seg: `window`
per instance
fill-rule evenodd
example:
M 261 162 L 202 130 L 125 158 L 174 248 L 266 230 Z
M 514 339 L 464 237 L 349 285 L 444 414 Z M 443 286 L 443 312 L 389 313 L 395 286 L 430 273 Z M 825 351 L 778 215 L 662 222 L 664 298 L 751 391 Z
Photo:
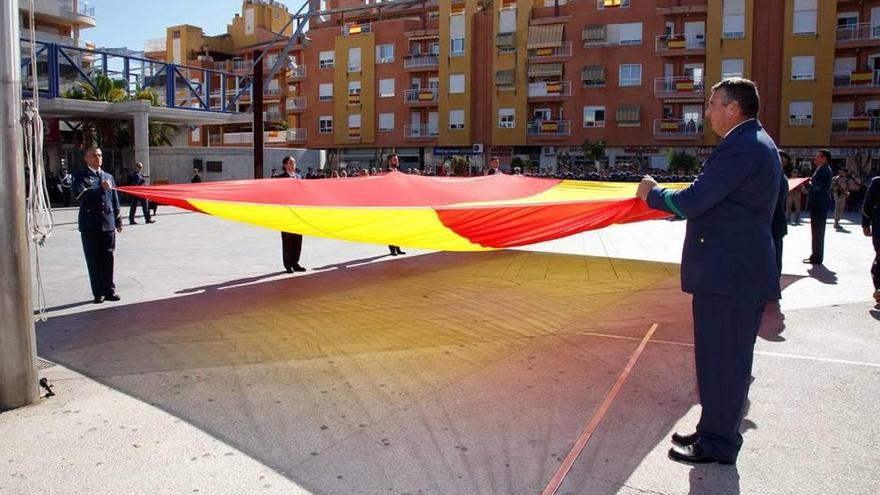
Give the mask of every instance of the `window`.
M 634 86 L 641 86 L 641 64 L 621 64 L 619 68 L 619 87 Z
M 222 173 L 222 161 L 206 161 L 206 171 L 212 173 Z
M 630 0 L 597 0 L 597 9 L 602 10 L 606 9 L 621 8 L 625 8 L 630 6 Z
M 361 92 L 361 81 L 357 80 L 359 81 L 349 81 L 348 87 L 349 93 L 349 95 L 359 95 Z
M 583 128 L 601 127 L 605 126 L 605 106 L 585 106 L 583 109 Z
M 348 125 L 349 129 L 359 129 L 361 126 L 361 114 L 348 114 Z
M 617 109 L 616 120 L 619 127 L 636 127 L 640 126 L 640 106 L 633 104 L 620 104 Z
M 792 57 L 791 80 L 814 80 L 815 56 L 794 56 Z
M 360 72 L 361 68 L 361 51 L 360 47 L 353 47 L 348 49 L 348 72 Z
M 335 56 L 335 52 L 331 50 L 329 51 L 321 51 L 319 54 L 319 68 L 323 69 L 330 68 L 334 68 Z
M 515 127 L 515 109 L 511 108 L 500 108 L 498 116 L 499 116 L 498 127 L 502 129 L 511 129 Z
M 721 64 L 722 70 L 722 79 L 732 78 L 733 77 L 744 77 L 744 59 L 723 59 Z
M 439 42 L 430 42 L 428 45 L 428 53 L 432 55 L 439 55 L 440 51 L 440 46 Z
M 395 94 L 395 79 L 379 79 L 379 97 L 393 97 Z
M 329 134 L 333 132 L 333 116 L 319 116 L 319 134 Z
M 464 122 L 465 115 L 464 110 L 449 110 L 449 130 L 464 129 L 465 127 L 465 120 Z
M 376 63 L 380 64 L 385 63 L 392 63 L 394 60 L 394 44 L 376 45 Z
M 450 74 L 449 79 L 449 94 L 460 93 L 464 93 L 465 89 L 465 83 L 464 74 Z
M 723 0 L 723 22 L 722 37 L 727 39 L 732 38 L 745 38 L 745 0 Z
M 516 31 L 516 20 L 517 8 L 509 8 L 500 10 L 499 26 L 498 33 L 512 33 Z
M 450 40 L 450 56 L 454 57 L 463 56 L 464 54 L 464 38 L 454 38 Z
M 591 66 L 585 66 L 582 70 L 582 82 L 584 87 L 605 87 L 605 65 L 593 65 Z
M 465 38 L 465 15 L 462 13 L 459 13 L 450 15 L 450 33 L 449 37 L 452 39 L 459 38 Z
M 813 101 L 790 101 L 790 109 L 789 113 L 790 115 L 789 126 L 812 126 L 813 121 L 812 117 L 813 111 Z
M 642 43 L 642 23 L 611 24 L 606 27 L 606 43 L 612 45 L 638 45 Z
M 319 85 L 319 101 L 331 101 L 333 97 L 333 83 L 323 83 Z
M 379 132 L 389 132 L 395 129 L 395 113 L 379 113 Z
M 793 34 L 797 35 L 802 34 L 815 34 L 817 21 L 817 0 L 795 0 L 794 4 L 793 25 Z

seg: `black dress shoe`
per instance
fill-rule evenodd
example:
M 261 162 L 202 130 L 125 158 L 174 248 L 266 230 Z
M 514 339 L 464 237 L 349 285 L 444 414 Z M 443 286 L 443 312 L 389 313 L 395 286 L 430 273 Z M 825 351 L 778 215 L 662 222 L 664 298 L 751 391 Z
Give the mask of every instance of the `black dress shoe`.
M 406 253 L 399 249 L 397 250 L 397 254 L 401 255 L 405 255 Z
M 297 264 L 292 267 L 293 271 L 298 272 L 305 272 L 306 270 L 306 268 L 298 264 Z
M 93 303 L 96 304 L 100 304 L 104 302 L 104 296 L 96 296 L 95 298 L 94 296 Z
M 115 293 L 113 293 L 105 296 L 104 297 L 105 300 L 109 301 L 113 301 L 113 302 L 121 300 L 120 296 Z
M 736 464 L 734 461 L 719 459 L 705 455 L 698 444 L 686 446 L 675 446 L 668 451 L 668 455 L 670 459 L 679 462 L 693 464 L 716 463 L 726 465 Z
M 149 220 L 145 222 L 148 224 L 152 224 L 157 222 L 154 220 Z
M 391 256 L 397 256 L 397 252 L 393 250 L 390 253 Z
M 683 435 L 676 432 L 671 435 L 672 442 L 677 445 L 683 447 L 694 445 L 699 439 L 699 435 L 695 432 L 691 434 Z
M 293 273 L 293 268 L 291 267 L 286 267 L 285 269 L 288 274 Z
M 139 223 L 137 222 L 132 220 L 132 221 L 129 222 L 130 225 L 135 225 Z

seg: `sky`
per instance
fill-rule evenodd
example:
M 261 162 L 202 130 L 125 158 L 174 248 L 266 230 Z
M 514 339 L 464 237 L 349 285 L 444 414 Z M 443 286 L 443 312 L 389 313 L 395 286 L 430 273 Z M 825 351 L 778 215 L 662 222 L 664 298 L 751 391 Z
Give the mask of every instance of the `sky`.
M 152 0 L 148 2 L 133 2 L 117 0 L 86 0 L 95 7 L 96 27 L 83 30 L 80 35 L 82 40 L 92 42 L 99 47 L 113 48 L 126 47 L 140 52 L 146 39 L 164 38 L 166 34 L 165 28 L 172 25 L 189 24 L 201 27 L 207 35 L 223 34 L 236 13 L 240 13 L 242 0 Z M 281 0 L 290 9 L 295 12 L 301 5 L 300 1 Z

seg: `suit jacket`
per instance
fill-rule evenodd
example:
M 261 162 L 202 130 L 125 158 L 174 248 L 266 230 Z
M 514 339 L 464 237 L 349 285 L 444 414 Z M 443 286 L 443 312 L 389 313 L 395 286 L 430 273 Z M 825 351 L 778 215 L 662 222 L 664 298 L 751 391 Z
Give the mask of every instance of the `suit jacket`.
M 271 177 L 272 178 L 285 178 L 302 179 L 301 175 L 298 173 L 294 172 L 294 174 L 289 174 L 285 171 L 283 171 Z
M 128 185 L 135 186 L 142 186 L 146 184 L 146 180 L 140 172 L 134 171 L 129 177 L 128 181 Z
M 829 206 L 831 202 L 831 197 L 830 192 L 833 175 L 830 165 L 826 164 L 817 168 L 810 180 L 808 196 L 810 205 L 810 210 L 827 212 Z
M 772 216 L 779 197 L 781 174 L 781 166 L 776 145 L 757 120 L 752 119 L 732 130 L 716 147 L 707 160 L 700 174 L 690 187 L 679 191 L 668 191 L 657 186 L 648 194 L 648 204 L 653 208 L 684 216 L 688 219 L 682 255 L 681 278 L 683 291 L 694 294 L 711 294 L 742 297 L 754 300 L 768 300 L 777 296 L 780 289 L 771 229 Z
M 106 232 L 115 230 L 121 223 L 119 198 L 115 189 L 105 190 L 100 183 L 105 180 L 115 187 L 113 176 L 101 170 L 97 173 L 92 172 L 89 168 L 75 172 L 72 189 L 74 195 L 80 202 L 78 221 L 79 232 Z
M 871 226 L 873 230 L 873 236 L 879 236 L 878 229 L 880 229 L 880 176 L 873 178 L 870 182 L 866 192 L 862 212 L 862 226 L 865 227 Z
M 773 214 L 771 226 L 771 230 L 773 238 L 780 238 L 787 235 L 787 225 L 786 204 L 788 196 L 788 180 L 784 173 L 783 173 L 781 177 L 777 203 Z

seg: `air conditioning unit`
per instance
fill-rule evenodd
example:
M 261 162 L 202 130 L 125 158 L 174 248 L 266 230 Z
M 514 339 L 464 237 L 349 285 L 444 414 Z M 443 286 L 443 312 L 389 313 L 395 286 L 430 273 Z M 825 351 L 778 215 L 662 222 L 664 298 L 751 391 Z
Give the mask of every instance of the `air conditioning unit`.
M 556 151 L 555 147 L 551 146 L 545 146 L 543 147 L 542 148 L 542 154 L 546 156 L 549 156 L 556 155 Z
M 484 151 L 484 145 L 481 143 L 477 143 L 472 145 L 472 151 L 475 153 L 483 153 Z

